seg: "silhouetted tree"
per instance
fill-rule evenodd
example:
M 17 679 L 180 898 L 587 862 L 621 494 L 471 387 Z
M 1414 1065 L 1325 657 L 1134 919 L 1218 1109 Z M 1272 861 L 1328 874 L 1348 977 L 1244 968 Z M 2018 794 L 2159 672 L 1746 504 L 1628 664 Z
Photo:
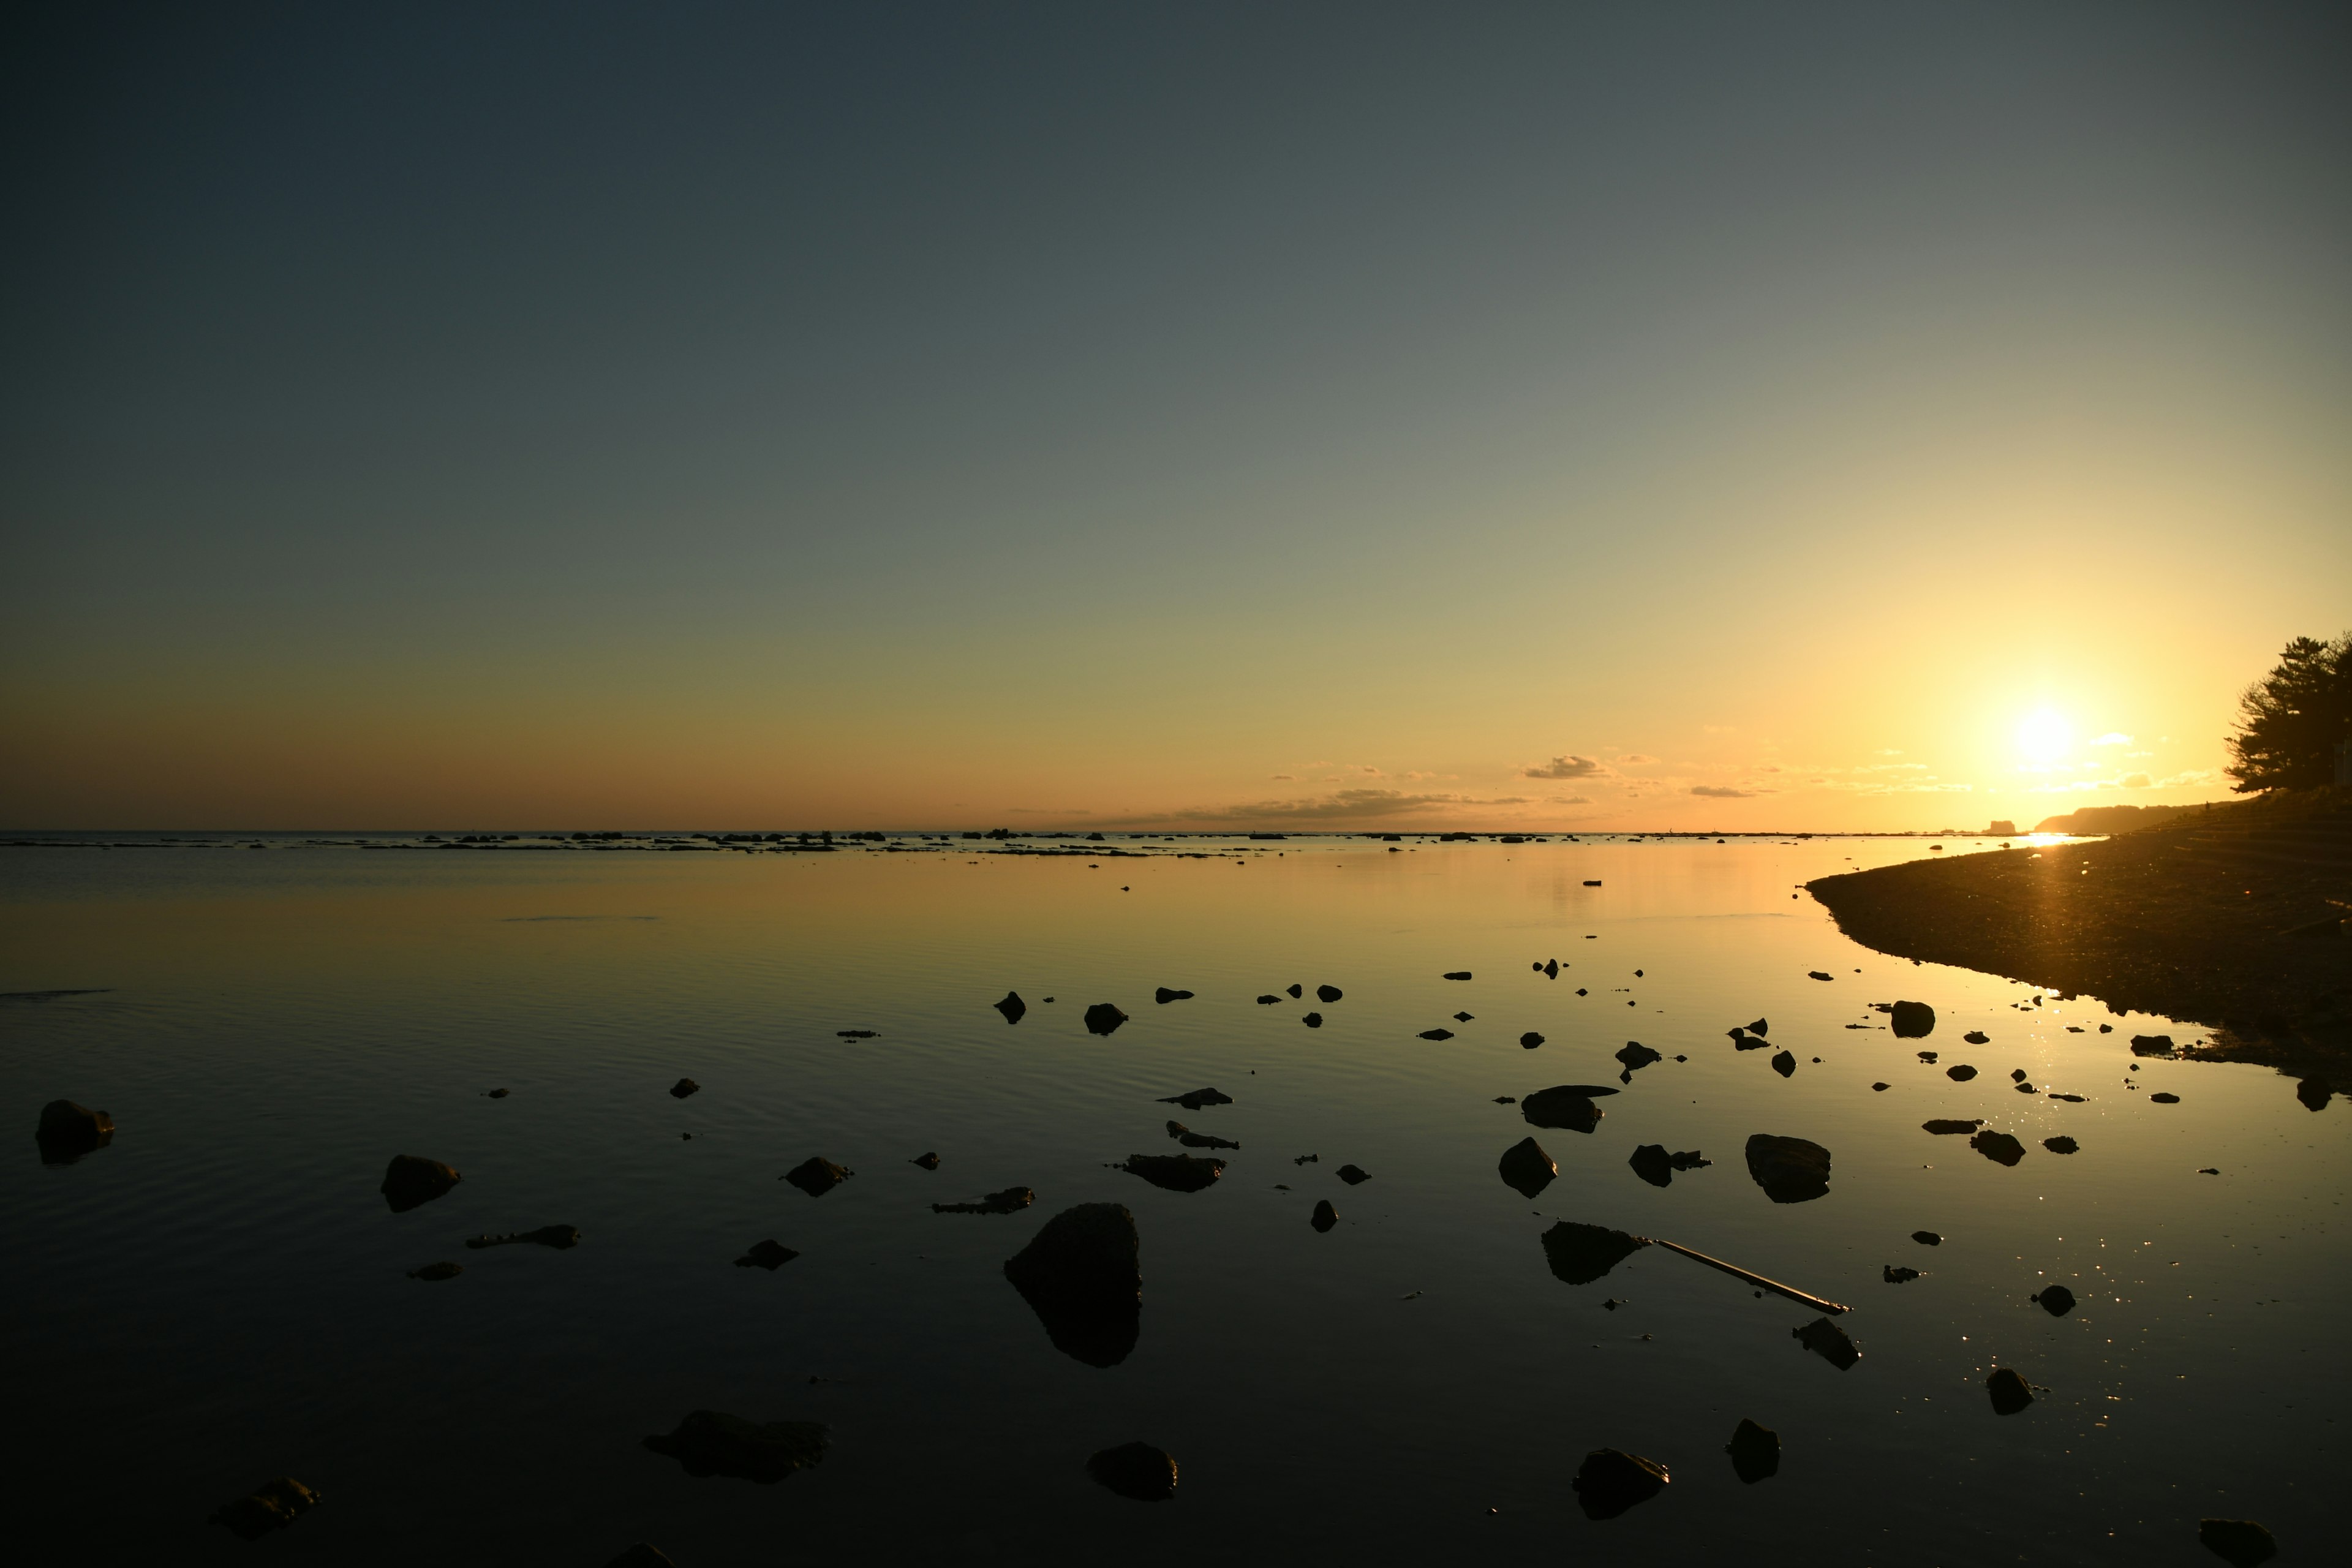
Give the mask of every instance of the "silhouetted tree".
M 2352 631 L 2328 642 L 2300 637 L 2287 644 L 2279 666 L 2242 693 L 2240 731 L 2224 742 L 2236 761 L 2225 769 L 2240 793 L 2326 784 L 2334 780 L 2336 746 L 2352 736 Z

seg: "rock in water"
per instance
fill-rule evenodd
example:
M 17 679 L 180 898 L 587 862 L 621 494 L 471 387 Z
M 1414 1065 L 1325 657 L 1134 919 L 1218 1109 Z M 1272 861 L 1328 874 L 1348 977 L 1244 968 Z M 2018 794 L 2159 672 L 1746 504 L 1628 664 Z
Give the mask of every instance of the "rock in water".
M 1986 1384 L 1991 1403 L 1997 1414 L 2006 1415 L 2022 1411 L 2032 1403 L 2034 1397 L 2030 1385 L 2014 1369 L 2002 1367 L 1990 1373 Z
M 278 1478 L 265 1483 L 252 1493 L 222 1506 L 212 1517 L 212 1521 L 220 1524 L 250 1542 L 286 1527 L 320 1500 L 319 1493 L 290 1478 Z
M 1776 1432 L 1743 1417 L 1725 1450 L 1731 1458 L 1736 1472 L 1743 1483 L 1751 1484 L 1777 1474 L 1780 1464 L 1780 1444 Z
M 1466 971 L 1459 971 L 1444 973 L 1443 978 L 1451 981 L 1470 981 L 1473 977 L 1472 972 Z
M 1990 1044 L 1990 1037 L 1980 1029 L 1966 1033 L 1963 1037 L 1965 1042 L 1975 1045 Z
M 1826 1316 L 1790 1331 L 1807 1349 L 1829 1361 L 1842 1371 L 1849 1369 L 1861 1359 L 1861 1353 L 1843 1330 Z
M 1671 1480 L 1666 1468 L 1648 1458 L 1609 1448 L 1591 1450 L 1580 1468 L 1574 1486 L 1581 1507 L 1588 1518 L 1599 1520 L 1616 1517 L 1633 1506 L 1657 1495 Z
M 1317 994 L 1319 1001 L 1328 1005 L 1341 1000 L 1344 994 L 1340 988 L 1328 984 L 1318 985 Z
M 1113 1005 L 1106 1002 L 1093 1005 L 1087 1009 L 1084 1017 L 1085 1026 L 1093 1035 L 1108 1037 L 1128 1020 L 1128 1016 Z
M 1629 1165 L 1641 1179 L 1652 1185 L 1662 1188 L 1670 1185 L 1675 1168 L 1668 1152 L 1659 1143 L 1639 1145 L 1629 1159 Z
M 667 1090 L 672 1097 L 682 1100 L 698 1092 L 701 1087 L 697 1081 L 689 1078 L 682 1077 Z
M 2150 1103 L 2176 1104 L 2179 1102 L 2179 1097 L 2176 1094 L 2166 1092 L 2158 1092 L 2149 1095 Z
M 1171 1500 L 1178 1484 L 1179 1471 L 1177 1463 L 1167 1452 L 1139 1441 L 1097 1452 L 1087 1463 L 1087 1474 L 1098 1484 L 1121 1496 L 1143 1502 Z
M 1982 1126 L 1981 1119 L 1933 1119 L 1922 1123 L 1923 1130 L 1934 1135 L 1972 1135 Z
M 1895 1001 L 1889 1009 L 1893 1031 L 1897 1037 L 1908 1038 L 1924 1037 L 1931 1034 L 1935 1026 L 1935 1012 L 1930 1005 L 1912 1001 Z
M 1769 1022 L 1767 1018 L 1760 1017 L 1744 1027 L 1747 1033 L 1759 1037 L 1769 1036 Z
M 1791 1077 L 1796 1069 L 1796 1059 L 1790 1051 L 1783 1049 L 1775 1054 L 1769 1060 L 1769 1065 L 1778 1074 L 1785 1079 Z
M 1139 1331 L 1140 1279 L 1139 1240 L 1133 1215 L 1123 1205 L 1099 1203 L 1077 1205 L 1055 1216 L 1003 1268 L 1004 1274 L 1042 1321 L 1055 1347 L 1086 1363 L 1104 1368 L 1120 1363 L 1133 1351 Z
M 1025 1015 L 1028 1006 L 1017 992 L 1009 991 L 1003 998 L 992 1005 L 1002 1014 L 1009 1025 L 1017 1025 Z
M 1905 1266 L 1884 1265 L 1883 1269 L 1883 1281 L 1889 1284 L 1900 1284 L 1921 1278 L 1919 1270 Z
M 424 1266 L 407 1272 L 408 1278 L 427 1282 L 440 1282 L 462 1275 L 463 1267 L 454 1262 L 441 1261 Z
M 1352 1186 L 1372 1179 L 1370 1173 L 1352 1163 L 1341 1165 L 1335 1173 L 1343 1182 Z
M 1966 1082 L 1973 1079 L 1978 1074 L 1978 1069 L 1971 1065 L 1958 1064 L 1947 1068 L 1947 1077 L 1957 1082 Z
M 1580 1091 L 1581 1086 L 1557 1086 L 1524 1097 L 1520 1103 L 1523 1119 L 1530 1125 L 1591 1133 L 1602 1115 L 1589 1095 Z
M 1159 1155 L 1133 1154 L 1118 1167 L 1166 1190 L 1185 1193 L 1198 1192 L 1215 1183 L 1226 1164 L 1223 1160 L 1185 1155 Z
M 1171 1120 L 1166 1123 L 1168 1134 L 1187 1148 L 1220 1148 L 1238 1151 L 1241 1147 L 1238 1142 L 1221 1138 L 1214 1135 L 1193 1131 L 1181 1123 Z
M 1558 1176 L 1558 1165 L 1530 1135 L 1505 1151 L 1498 1163 L 1498 1172 L 1505 1184 L 1532 1200 Z
M 1976 1133 L 1970 1140 L 1971 1146 L 1988 1158 L 2005 1166 L 2014 1166 L 2021 1161 L 2025 1152 L 2022 1144 L 2013 1136 L 2007 1133 L 1985 1130 Z
M 606 1564 L 604 1568 L 676 1568 L 674 1561 L 657 1548 L 646 1542 L 639 1542 L 633 1544 Z
M 2031 1299 L 2053 1317 L 2067 1317 L 2073 1315 L 2076 1305 L 2076 1299 L 2069 1289 L 2062 1284 L 2053 1284 L 2034 1294 Z
M 852 1175 L 853 1172 L 818 1156 L 814 1155 L 782 1177 L 812 1197 L 821 1197 Z
M 480 1236 L 467 1239 L 466 1246 L 472 1249 L 481 1249 L 497 1246 L 517 1244 L 536 1244 L 557 1249 L 570 1249 L 581 1241 L 581 1234 L 575 1226 L 551 1225 L 532 1231 Z
M 1454 1037 L 1452 1031 L 1440 1027 L 1421 1032 L 1419 1038 L 1433 1041 L 1443 1041 Z
M 1663 1054 L 1638 1042 L 1630 1041 L 1613 1055 L 1629 1073 L 1662 1060 Z
M 1309 1225 L 1319 1233 L 1327 1233 L 1338 1224 L 1339 1217 L 1336 1209 L 1328 1199 L 1318 1200 L 1312 1213 Z
M 2208 1518 L 2200 1521 L 2199 1539 L 2202 1545 L 2237 1568 L 2252 1568 L 2276 1556 L 2277 1549 L 2273 1536 L 2265 1527 L 2255 1521 Z
M 1832 982 L 1834 978 L 1826 972 L 1817 971 L 1808 972 L 1808 978 L 1822 982 Z
M 1276 994 L 1262 994 L 1255 999 L 1259 1005 L 1273 1005 L 1278 1004 L 1279 998 Z
M 1035 1196 L 1033 1189 L 1025 1186 L 1015 1186 L 987 1194 L 982 1201 L 930 1205 L 934 1213 L 968 1213 L 999 1215 L 1014 1213 L 1032 1205 Z
M 1550 1271 L 1564 1283 L 1581 1285 L 1598 1281 L 1616 1265 L 1648 1243 L 1625 1232 L 1580 1223 L 1561 1221 L 1548 1229 L 1540 1238 Z
M 2079 1145 L 2076 1140 L 2067 1135 L 2057 1135 L 2042 1140 L 2043 1147 L 2053 1153 L 2070 1154 L 2079 1152 Z
M 393 1213 L 406 1212 L 445 1194 L 463 1179 L 459 1173 L 448 1165 L 418 1156 L 402 1155 L 392 1158 L 380 1190 Z
M 1824 1147 L 1803 1139 L 1758 1133 L 1749 1137 L 1745 1147 L 1746 1161 L 1752 1178 L 1775 1204 L 1791 1204 L 1809 1201 L 1826 1195 L 1831 1173 L 1832 1156 Z
M 1234 1103 L 1233 1099 L 1212 1086 L 1171 1097 L 1163 1097 L 1157 1102 L 1176 1104 L 1189 1110 L 1197 1110 L 1207 1106 Z
M 1310 1012 L 1301 1016 L 1301 1022 L 1307 1026 L 1312 1028 L 1320 1028 L 1325 1021 L 1320 1012 Z
M 917 1157 L 908 1162 L 927 1170 L 937 1170 L 940 1163 L 940 1156 L 935 1152 L 928 1152 L 924 1154 Z
M 57 1100 L 43 1106 L 37 1129 L 37 1142 L 43 1163 L 57 1165 L 68 1164 L 89 1152 L 110 1144 L 116 1128 L 109 1113 L 66 1100 Z
M 1520 1037 L 1519 1043 L 1523 1048 L 1531 1049 L 1538 1047 L 1545 1043 L 1545 1037 L 1539 1033 L 1529 1031 Z
M 769 1485 L 821 1462 L 829 1433 L 824 1425 L 812 1422 L 788 1421 L 760 1424 L 721 1412 L 696 1411 L 686 1415 L 671 1434 L 646 1436 L 643 1446 L 656 1453 L 677 1458 L 688 1473 L 697 1477 L 730 1476 Z
M 1925 1230 L 1912 1232 L 1911 1239 L 1921 1245 L 1934 1247 L 1941 1245 L 1943 1238 L 1939 1233 Z
M 796 1250 L 783 1247 L 773 1239 L 766 1239 L 751 1245 L 745 1255 L 734 1260 L 737 1267 L 743 1268 L 758 1267 L 772 1271 L 801 1256 Z
M 1549 960 L 1542 968 L 1548 978 L 1557 978 L 1559 967 L 1557 959 Z
M 1304 992 L 1303 984 L 1294 984 L 1286 988 L 1286 994 L 1294 999 L 1303 999 Z
M 1194 994 L 1188 990 L 1181 990 L 1165 987 L 1160 987 L 1155 990 L 1154 1000 L 1157 1005 L 1165 1005 L 1174 1001 L 1192 998 Z

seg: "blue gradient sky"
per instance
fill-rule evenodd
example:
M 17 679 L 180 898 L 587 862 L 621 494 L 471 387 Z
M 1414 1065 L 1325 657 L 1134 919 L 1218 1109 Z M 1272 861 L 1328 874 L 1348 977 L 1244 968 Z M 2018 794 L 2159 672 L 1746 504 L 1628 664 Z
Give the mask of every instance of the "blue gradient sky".
M 9 49 L 0 490 L 0 821 L 11 826 L 1222 825 L 1945 826 L 2105 801 L 2212 798 L 2233 698 L 2288 638 L 2352 623 L 2352 26 L 2343 6 L 711 6 L 35 8 Z M 2049 709 L 2074 737 L 2060 754 L 2020 749 L 2018 725 Z

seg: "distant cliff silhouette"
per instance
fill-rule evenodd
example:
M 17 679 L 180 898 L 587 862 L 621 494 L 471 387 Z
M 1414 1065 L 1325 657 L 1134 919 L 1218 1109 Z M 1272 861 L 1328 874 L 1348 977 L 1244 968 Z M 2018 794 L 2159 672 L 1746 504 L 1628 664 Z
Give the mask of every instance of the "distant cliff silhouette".
M 2074 813 L 2048 817 L 2035 826 L 2034 832 L 2094 836 L 2120 834 L 2166 822 L 2186 812 L 2200 810 L 2202 806 L 2116 805 L 2081 807 Z

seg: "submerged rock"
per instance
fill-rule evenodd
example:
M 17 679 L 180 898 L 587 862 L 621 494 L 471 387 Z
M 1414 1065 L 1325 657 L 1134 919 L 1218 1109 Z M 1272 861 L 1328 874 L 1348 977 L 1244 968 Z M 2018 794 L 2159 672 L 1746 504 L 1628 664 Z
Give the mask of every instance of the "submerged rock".
M 2011 1134 L 1987 1130 L 1977 1132 L 1970 1140 L 1971 1146 L 1987 1158 L 2005 1166 L 2015 1166 L 2022 1160 L 2025 1151 L 2022 1144 Z
M 211 1516 L 211 1521 L 225 1526 L 245 1540 L 253 1541 L 286 1527 L 320 1500 L 320 1493 L 289 1478 L 280 1477 L 263 1484 L 249 1494 L 224 1505 Z
M 531 1231 L 482 1236 L 468 1238 L 465 1244 L 469 1249 L 482 1249 L 498 1246 L 520 1244 L 535 1244 L 557 1249 L 568 1249 L 577 1245 L 583 1237 L 576 1227 L 560 1225 L 550 1225 Z
M 1195 994 L 1191 991 L 1160 987 L 1155 990 L 1154 998 L 1156 1004 L 1164 1005 L 1177 1000 L 1192 999 Z
M 682 1077 L 667 1090 L 673 1098 L 682 1100 L 698 1092 L 701 1087 L 697 1081 L 688 1078 Z
M 1118 1167 L 1166 1190 L 1186 1193 L 1198 1192 L 1215 1183 L 1226 1165 L 1223 1160 L 1185 1155 L 1158 1155 L 1134 1154 Z
M 2062 1284 L 2055 1284 L 2045 1287 L 2030 1299 L 2053 1317 L 2067 1317 L 2073 1315 L 2077 1301 L 2072 1290 Z
M 2149 1095 L 2149 1100 L 2153 1103 L 2173 1104 L 2179 1103 L 2180 1097 L 2176 1094 L 2168 1092 L 2156 1092 Z
M 1583 1223 L 1560 1221 L 1543 1233 L 1540 1238 L 1549 1269 L 1564 1283 L 1581 1285 L 1598 1281 L 1618 1264 L 1648 1243 L 1625 1232 Z
M 782 1177 L 812 1197 L 821 1197 L 855 1173 L 819 1156 L 813 1155 Z
M 1004 1275 L 1039 1318 L 1055 1348 L 1087 1364 L 1108 1367 L 1122 1361 L 1133 1351 L 1139 1331 L 1140 1282 L 1138 1234 L 1132 1214 L 1121 1204 L 1097 1203 L 1074 1206 L 1050 1219 L 1023 1250 L 1003 1265 Z
M 1777 1433 L 1744 1417 L 1740 1422 L 1725 1451 L 1730 1456 L 1736 1473 L 1744 1484 L 1751 1484 L 1776 1475 L 1780 1465 L 1780 1447 Z
M 1556 1086 L 1524 1097 L 1520 1103 L 1523 1119 L 1532 1126 L 1591 1132 L 1603 1114 L 1580 1086 Z
M 1580 1467 L 1573 1486 L 1579 1495 L 1580 1505 L 1588 1518 L 1597 1520 L 1614 1518 L 1641 1502 L 1657 1495 L 1671 1481 L 1666 1467 L 1643 1457 L 1611 1448 L 1591 1450 Z
M 1008 991 L 1005 997 L 992 1005 L 1003 1016 L 1008 1025 L 1017 1025 L 1025 1015 L 1028 1006 L 1017 992 Z
M 1822 982 L 1830 982 L 1834 979 L 1829 973 L 1818 971 L 1808 972 L 1808 978 Z
M 1558 1165 L 1531 1136 L 1524 1138 L 1505 1152 L 1498 1162 L 1498 1173 L 1505 1184 L 1528 1199 L 1533 1199 L 1558 1176 Z
M 1319 1001 L 1326 1005 L 1334 1004 L 1342 999 L 1344 994 L 1340 988 L 1328 984 L 1318 985 L 1316 994 Z
M 1318 1200 L 1312 1214 L 1309 1224 L 1319 1233 L 1327 1233 L 1338 1224 L 1339 1218 L 1335 1206 L 1327 1199 Z
M 406 1278 L 429 1282 L 439 1282 L 453 1279 L 462 1274 L 464 1267 L 454 1262 L 439 1261 L 408 1271 Z
M 1958 1064 L 1947 1068 L 1947 1077 L 1958 1082 L 1966 1082 L 1973 1079 L 1978 1074 L 1978 1069 L 1971 1065 Z
M 800 1256 L 796 1250 L 784 1247 L 772 1238 L 754 1243 L 743 1256 L 734 1260 L 735 1266 L 741 1268 L 756 1267 L 772 1271 Z
M 110 1143 L 116 1130 L 110 1114 L 61 1098 L 43 1106 L 37 1127 L 37 1144 L 44 1164 L 66 1165 Z
M 1628 1074 L 1663 1059 L 1663 1054 L 1638 1042 L 1630 1041 L 1614 1054 L 1614 1058 L 1621 1062 Z
M 1440 1027 L 1421 1032 L 1418 1037 L 1432 1041 L 1443 1041 L 1454 1037 L 1453 1031 Z
M 1177 1462 L 1163 1450 L 1138 1441 L 1097 1452 L 1087 1461 L 1087 1475 L 1098 1484 L 1121 1496 L 1142 1501 L 1166 1500 L 1173 1497 L 1180 1475 Z
M 936 1152 L 927 1152 L 925 1154 L 916 1157 L 909 1162 L 924 1169 L 934 1171 L 940 1167 L 941 1162 L 940 1157 Z
M 2071 1154 L 2079 1151 L 2079 1144 L 2073 1137 L 2066 1135 L 2057 1135 L 2042 1140 L 2042 1146 L 2049 1152 L 2061 1154 Z
M 1205 1087 L 1176 1096 L 1160 1098 L 1158 1102 L 1176 1104 L 1189 1110 L 1197 1110 L 1208 1106 L 1234 1103 L 1233 1098 L 1213 1087 Z
M 2014 1369 L 2003 1367 L 1996 1370 L 1989 1376 L 1986 1384 L 1991 1404 L 1997 1414 L 2006 1415 L 2022 1411 L 2033 1402 L 2034 1396 L 2030 1384 Z
M 1106 1002 L 1095 1004 L 1087 1008 L 1084 1016 L 1085 1026 L 1093 1035 L 1108 1037 L 1128 1020 L 1128 1016 L 1114 1005 Z
M 1922 1123 L 1923 1130 L 1934 1135 L 1970 1135 L 1982 1126 L 1982 1119 L 1958 1119 L 1937 1118 Z
M 1475 1016 L 1465 1012 L 1458 1012 L 1453 1016 L 1454 1021 L 1461 1022 L 1474 1021 Z
M 1015 1186 L 987 1194 L 982 1201 L 931 1205 L 934 1214 L 965 1213 L 1002 1215 L 1017 1212 L 1034 1203 L 1035 1195 L 1033 1189 L 1025 1186 Z
M 2199 1542 L 2237 1568 L 2253 1568 L 2278 1554 L 2274 1537 L 2263 1525 L 2252 1521 L 2206 1518 L 2200 1521 Z
M 1749 1137 L 1745 1147 L 1745 1157 L 1751 1177 L 1775 1204 L 1791 1204 L 1809 1201 L 1826 1195 L 1832 1159 L 1826 1148 L 1804 1139 L 1758 1133 Z
M 1670 1184 L 1674 1172 L 1671 1157 L 1663 1145 L 1652 1143 L 1638 1146 L 1630 1158 L 1628 1163 L 1638 1176 L 1650 1184 L 1663 1188 Z
M 1447 972 L 1443 975 L 1444 979 L 1451 981 L 1470 981 L 1473 977 L 1472 972 L 1467 971 Z
M 1972 1030 L 1963 1036 L 1964 1042 L 1975 1045 L 1990 1044 L 1990 1037 L 1983 1030 Z
M 1934 1247 L 1941 1245 L 1944 1238 L 1940 1234 L 1927 1230 L 1919 1230 L 1912 1233 L 1911 1237 L 1915 1242 L 1921 1245 Z
M 1352 1163 L 1341 1165 L 1335 1173 L 1342 1181 L 1350 1185 L 1360 1184 L 1371 1179 L 1370 1173 Z
M 1294 984 L 1285 989 L 1287 994 L 1294 999 L 1303 999 L 1304 992 L 1303 984 Z
M 393 1213 L 406 1212 L 441 1196 L 463 1180 L 460 1173 L 446 1164 L 414 1155 L 398 1155 L 390 1162 L 380 1190 Z
M 647 1436 L 642 1442 L 649 1451 L 677 1458 L 688 1474 L 698 1477 L 729 1476 L 770 1485 L 821 1462 L 829 1431 L 823 1424 L 797 1421 L 755 1423 L 730 1414 L 704 1410 L 688 1413 L 670 1434 Z
M 1753 1022 L 1744 1026 L 1746 1033 L 1761 1037 L 1769 1035 L 1769 1022 L 1766 1018 L 1760 1017 Z
M 604 1568 L 676 1568 L 674 1561 L 657 1548 L 647 1542 L 640 1542 L 633 1544 L 606 1564 Z
M 1301 1023 L 1310 1028 L 1320 1028 L 1324 1022 L 1323 1016 L 1318 1012 L 1309 1012 L 1302 1016 Z
M 1934 1009 L 1929 1005 L 1913 1001 L 1895 1001 L 1888 1011 L 1893 1031 L 1897 1037 L 1909 1038 L 1923 1037 L 1932 1033 L 1936 1020 Z
M 1883 1281 L 1889 1284 L 1899 1284 L 1908 1282 L 1921 1277 L 1919 1270 L 1905 1266 L 1885 1265 L 1883 1268 Z
M 1559 967 L 1557 960 L 1553 959 L 1547 962 L 1542 968 L 1548 978 L 1557 978 Z
M 1849 1369 L 1861 1359 L 1861 1353 L 1840 1327 L 1825 1316 L 1790 1332 L 1806 1349 L 1821 1356 L 1843 1371 Z
M 1255 998 L 1258 1005 L 1273 1005 L 1278 1004 L 1279 996 L 1275 994 L 1263 994 Z
M 1182 1123 L 1171 1120 L 1166 1123 L 1167 1134 L 1187 1148 L 1220 1148 L 1238 1151 L 1242 1147 L 1237 1142 L 1192 1131 Z
M 1785 1079 L 1792 1076 L 1797 1065 L 1796 1060 L 1791 1052 L 1783 1048 L 1770 1058 L 1769 1065 L 1778 1074 Z
M 1538 1047 L 1545 1043 L 1545 1037 L 1539 1033 L 1529 1031 L 1519 1037 L 1519 1044 L 1523 1048 L 1531 1049 Z

